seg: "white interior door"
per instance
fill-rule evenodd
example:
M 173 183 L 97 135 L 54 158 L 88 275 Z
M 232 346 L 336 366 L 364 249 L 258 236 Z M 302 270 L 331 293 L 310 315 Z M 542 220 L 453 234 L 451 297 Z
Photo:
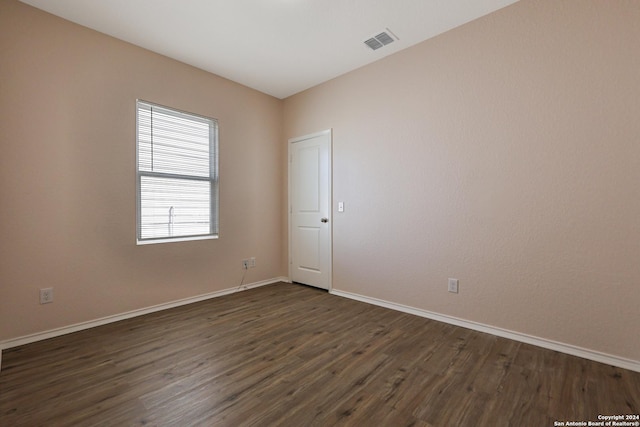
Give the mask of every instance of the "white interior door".
M 290 279 L 293 281 L 329 290 L 331 285 L 331 138 L 331 130 L 289 140 L 289 227 Z

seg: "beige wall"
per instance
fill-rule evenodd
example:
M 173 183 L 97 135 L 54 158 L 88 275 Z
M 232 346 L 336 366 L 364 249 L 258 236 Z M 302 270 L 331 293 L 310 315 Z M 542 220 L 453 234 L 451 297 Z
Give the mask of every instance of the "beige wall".
M 0 11 L 0 341 L 89 320 L 237 286 L 242 278 L 241 259 L 255 255 L 258 267 L 248 271 L 245 284 L 286 275 L 282 246 L 283 187 L 286 177 L 282 140 L 282 101 L 199 70 L 70 23 L 13 0 L 1 0 Z M 135 105 L 136 97 L 218 119 L 220 124 L 220 239 L 215 240 L 135 246 Z M 55 303 L 38 305 L 38 288 L 54 286 Z
M 333 183 L 334 201 L 345 201 L 345 213 L 334 212 L 334 288 L 640 361 L 637 331 L 640 321 L 640 11 L 639 1 L 525 0 L 394 55 L 285 100 L 285 138 L 289 138 L 329 128 L 334 130 Z M 447 292 L 447 277 L 460 279 L 460 294 Z

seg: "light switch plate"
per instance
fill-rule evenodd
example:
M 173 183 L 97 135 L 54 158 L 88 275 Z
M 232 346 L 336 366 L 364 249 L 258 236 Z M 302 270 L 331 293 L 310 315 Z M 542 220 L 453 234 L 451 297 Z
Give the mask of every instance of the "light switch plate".
M 459 284 L 459 280 L 457 279 L 449 278 L 448 281 L 448 291 L 452 293 L 458 293 Z

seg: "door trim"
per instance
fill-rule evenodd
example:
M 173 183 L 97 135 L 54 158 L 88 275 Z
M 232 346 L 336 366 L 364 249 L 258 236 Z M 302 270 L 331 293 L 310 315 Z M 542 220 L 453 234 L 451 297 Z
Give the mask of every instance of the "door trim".
M 332 153 L 333 139 L 332 128 L 326 130 L 288 139 L 287 165 L 288 177 L 287 183 L 288 187 L 287 211 L 288 223 L 288 252 L 287 256 L 288 272 L 289 281 L 292 282 L 292 205 L 291 165 L 293 159 L 292 146 L 294 143 L 324 135 L 328 135 L 329 139 L 328 156 L 328 166 L 329 170 L 328 179 L 328 208 L 327 217 L 329 221 L 328 246 L 328 264 L 327 268 L 328 284 L 328 292 L 332 292 L 332 288 L 333 242 L 333 199 L 332 184 L 333 176 Z

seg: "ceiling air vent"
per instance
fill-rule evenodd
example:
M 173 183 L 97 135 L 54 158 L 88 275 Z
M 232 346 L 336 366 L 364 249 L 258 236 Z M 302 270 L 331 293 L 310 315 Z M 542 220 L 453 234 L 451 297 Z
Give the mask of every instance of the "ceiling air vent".
M 397 39 L 389 29 L 388 29 L 364 41 L 364 44 L 368 46 L 371 50 L 376 50 L 391 43 Z

